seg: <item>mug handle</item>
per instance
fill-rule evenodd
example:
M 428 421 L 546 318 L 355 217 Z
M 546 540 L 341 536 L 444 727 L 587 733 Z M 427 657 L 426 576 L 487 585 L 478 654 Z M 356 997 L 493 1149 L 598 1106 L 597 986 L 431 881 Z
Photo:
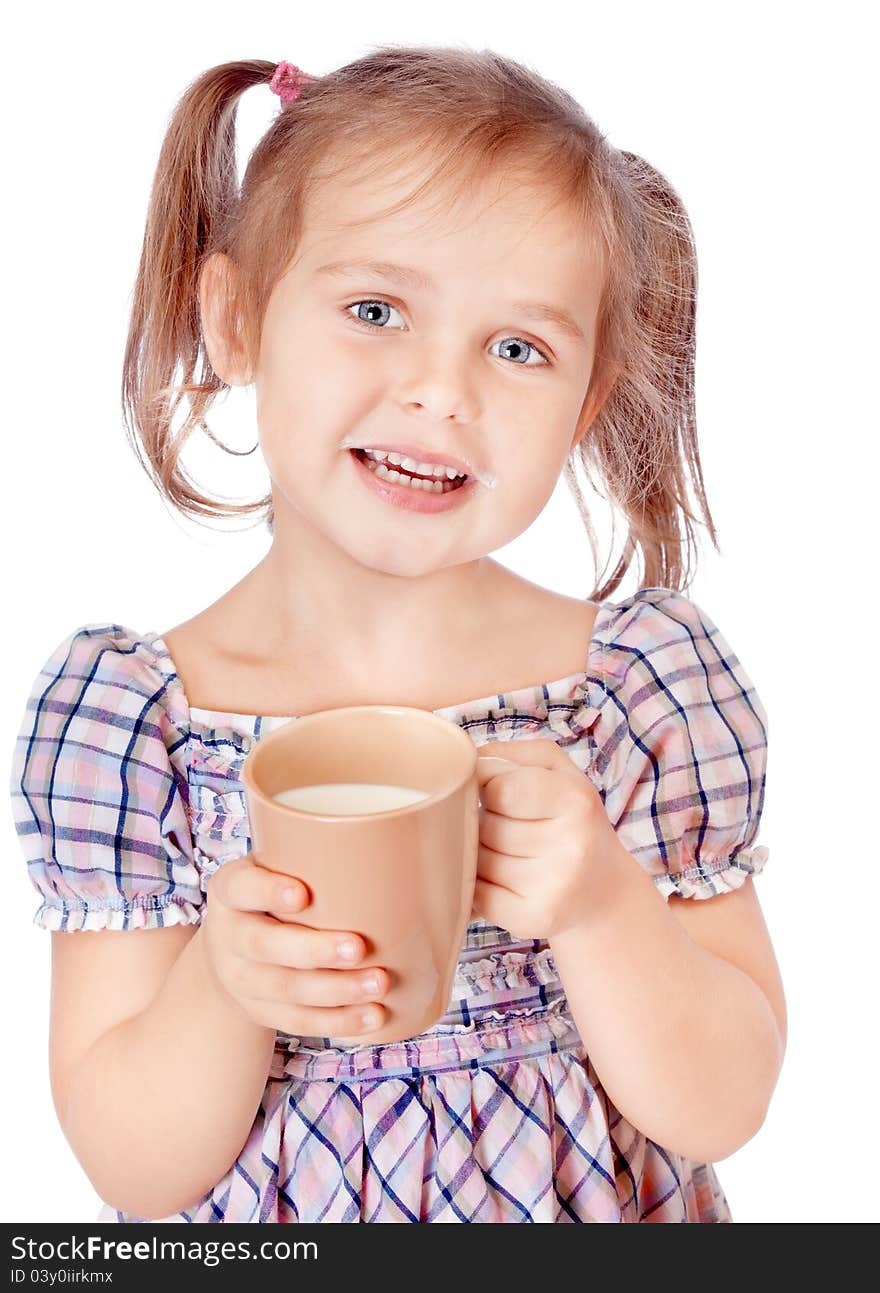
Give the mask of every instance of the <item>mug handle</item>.
M 488 764 L 496 764 L 511 767 L 521 766 L 514 762 L 514 761 L 495 756 L 480 756 L 478 753 L 478 761 L 484 767 Z M 499 768 L 494 771 L 489 775 L 496 775 L 501 769 Z
M 514 761 L 495 756 L 480 756 L 478 753 L 478 769 L 483 768 L 488 774 L 487 779 L 504 771 L 505 768 L 521 766 L 514 762 Z M 487 769 L 486 765 L 498 765 Z M 482 799 L 478 798 L 481 805 L 482 805 Z M 482 779 L 479 784 L 482 788 Z

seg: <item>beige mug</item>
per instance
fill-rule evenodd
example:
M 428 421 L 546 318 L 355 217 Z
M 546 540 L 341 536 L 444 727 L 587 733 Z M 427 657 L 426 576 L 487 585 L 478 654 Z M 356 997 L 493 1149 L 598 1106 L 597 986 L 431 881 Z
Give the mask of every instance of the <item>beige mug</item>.
M 254 857 L 267 868 L 303 879 L 312 899 L 296 921 L 309 927 L 354 932 L 366 939 L 366 954 L 359 966 L 383 966 L 389 973 L 389 989 L 380 1000 L 387 1011 L 384 1026 L 358 1036 L 334 1038 L 341 1043 L 366 1045 L 403 1040 L 425 1032 L 447 1012 L 460 952 L 472 909 L 478 852 L 479 800 L 476 747 L 461 727 L 428 711 L 403 706 L 363 705 L 326 710 L 295 718 L 258 741 L 245 760 L 242 772 Z M 399 807 L 378 811 L 308 811 L 279 802 L 274 796 L 299 787 L 341 786 L 408 787 L 426 797 Z

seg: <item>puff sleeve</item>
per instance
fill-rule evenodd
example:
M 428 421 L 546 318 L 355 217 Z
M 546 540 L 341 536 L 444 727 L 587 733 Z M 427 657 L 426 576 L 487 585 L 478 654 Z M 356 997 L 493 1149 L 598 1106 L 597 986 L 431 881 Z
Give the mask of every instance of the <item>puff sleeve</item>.
M 594 731 L 597 770 L 606 811 L 627 851 L 647 870 L 666 899 L 673 894 L 702 899 L 741 887 L 748 875 L 761 872 L 769 854 L 766 847 L 756 845 L 765 792 L 767 753 L 767 715 L 753 684 L 728 642 L 705 612 L 684 595 L 670 589 L 646 589 L 622 604 L 603 636 L 599 658 L 600 713 Z
M 52 653 L 31 688 L 14 750 L 10 783 L 14 820 L 32 882 L 42 900 L 33 920 L 38 927 L 62 931 L 147 928 L 200 922 L 204 902 L 189 828 L 186 765 L 188 714 L 170 694 L 148 646 L 120 625 L 87 625 L 70 634 Z

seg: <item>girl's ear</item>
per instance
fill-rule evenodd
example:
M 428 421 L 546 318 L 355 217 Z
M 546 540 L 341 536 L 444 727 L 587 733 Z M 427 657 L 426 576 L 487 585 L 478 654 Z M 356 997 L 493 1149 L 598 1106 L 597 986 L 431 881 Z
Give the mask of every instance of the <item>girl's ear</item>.
M 242 322 L 237 307 L 237 269 L 231 258 L 218 252 L 209 256 L 203 264 L 199 278 L 199 295 L 201 326 L 205 347 L 213 370 L 222 381 L 229 386 L 247 386 L 252 380 L 252 373 L 242 340 Z
M 615 368 L 608 371 L 598 383 L 592 393 L 585 399 L 577 423 L 577 427 L 569 449 L 572 453 L 584 436 L 606 400 L 612 389 L 619 374 L 619 368 Z

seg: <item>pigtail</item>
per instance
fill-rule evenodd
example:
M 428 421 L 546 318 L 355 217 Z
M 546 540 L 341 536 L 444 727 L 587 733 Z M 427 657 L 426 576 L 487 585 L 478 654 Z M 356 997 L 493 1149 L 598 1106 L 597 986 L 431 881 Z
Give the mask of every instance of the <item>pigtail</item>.
M 212 368 L 202 343 L 198 291 L 200 269 L 208 253 L 228 244 L 239 207 L 235 143 L 235 118 L 239 97 L 249 87 L 270 81 L 275 64 L 254 60 L 220 65 L 197 78 L 181 97 L 170 120 L 153 181 L 138 272 L 134 290 L 122 379 L 122 406 L 126 429 L 137 457 L 161 492 L 186 514 L 218 517 L 265 509 L 272 496 L 246 505 L 230 505 L 208 498 L 191 481 L 178 461 L 191 432 L 199 427 L 226 452 L 238 453 L 217 441 L 204 421 L 206 411 L 219 391 L 227 388 Z M 176 437 L 171 425 L 182 399 L 187 397 L 190 409 Z
M 642 552 L 645 568 L 639 586 L 685 589 L 691 578 L 689 562 L 694 543 L 693 516 L 686 495 L 686 477 L 689 472 L 711 539 L 718 550 L 717 535 L 706 497 L 698 450 L 695 405 L 695 371 L 697 260 L 691 224 L 679 196 L 665 177 L 637 154 L 605 148 L 605 191 L 611 205 L 615 248 L 602 314 L 601 343 L 605 366 L 618 374 L 612 390 L 577 450 L 592 487 L 591 463 L 595 464 L 613 502 L 627 518 L 629 527 L 623 552 L 607 582 L 593 591 L 596 598 L 606 598 L 621 582 L 638 547 Z M 570 461 L 564 472 L 586 523 L 595 562 L 597 555 L 595 535 Z M 682 569 L 684 548 L 689 566 Z

